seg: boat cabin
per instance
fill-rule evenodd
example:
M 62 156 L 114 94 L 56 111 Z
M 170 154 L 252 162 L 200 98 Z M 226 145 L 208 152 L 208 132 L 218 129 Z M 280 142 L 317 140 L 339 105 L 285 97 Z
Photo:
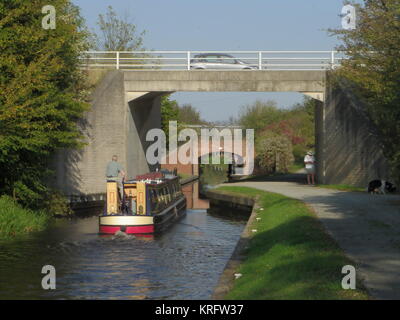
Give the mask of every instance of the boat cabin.
M 183 196 L 178 176 L 171 174 L 164 174 L 160 172 L 155 172 L 143 175 L 139 175 L 134 179 L 122 182 L 122 200 L 118 189 L 118 185 L 116 181 L 107 181 L 107 197 L 106 214 L 111 215 L 115 214 L 134 215 L 155 215 L 163 210 L 179 198 Z

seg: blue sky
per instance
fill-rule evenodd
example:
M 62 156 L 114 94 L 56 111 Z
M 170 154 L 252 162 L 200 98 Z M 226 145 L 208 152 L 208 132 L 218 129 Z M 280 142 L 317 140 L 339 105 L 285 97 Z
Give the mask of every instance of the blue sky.
M 339 28 L 341 24 L 340 12 L 343 5 L 343 0 L 247 0 L 122 0 L 72 0 L 80 7 L 89 27 L 95 28 L 98 15 L 106 11 L 107 6 L 111 5 L 122 17 L 126 12 L 140 30 L 146 30 L 144 44 L 146 48 L 156 50 L 200 50 L 204 51 L 273 50 L 333 50 L 338 41 L 326 33 L 327 28 Z M 171 96 L 181 104 L 189 103 L 198 109 L 205 120 L 226 120 L 231 116 L 236 117 L 241 107 L 257 100 L 276 100 L 281 108 L 286 108 L 302 100 L 302 95 L 298 93 L 180 93 Z

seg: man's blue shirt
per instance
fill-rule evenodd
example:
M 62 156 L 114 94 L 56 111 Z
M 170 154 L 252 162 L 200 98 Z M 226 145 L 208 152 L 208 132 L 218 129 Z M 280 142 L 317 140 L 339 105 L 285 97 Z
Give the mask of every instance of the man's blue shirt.
M 106 177 L 117 177 L 119 176 L 119 172 L 123 171 L 123 169 L 121 165 L 118 162 L 114 161 L 110 161 L 107 165 L 106 173 Z

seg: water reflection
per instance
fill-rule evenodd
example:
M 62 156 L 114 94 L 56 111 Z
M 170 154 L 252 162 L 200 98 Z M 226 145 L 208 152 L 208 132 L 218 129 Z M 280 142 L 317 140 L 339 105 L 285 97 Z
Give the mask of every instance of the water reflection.
M 204 194 L 206 190 L 214 187 L 228 180 L 228 165 L 221 164 L 219 165 L 214 165 L 211 164 L 207 165 L 199 165 L 199 180 L 193 183 L 188 184 L 183 186 L 182 190 L 186 197 L 187 201 L 187 207 L 191 209 L 209 209 L 209 201 L 205 198 Z
M 45 232 L 34 234 L 17 241 L 0 243 L 0 299 L 206 299 L 210 297 L 220 275 L 235 246 L 244 225 L 244 221 L 232 221 L 208 215 L 204 210 L 188 210 L 187 216 L 165 233 L 154 238 L 134 238 L 98 237 L 98 224 L 97 217 L 62 222 Z M 57 278 L 57 290 L 41 290 L 41 267 L 48 264 L 52 265 L 56 268 Z
M 200 189 L 199 191 L 201 196 L 206 190 L 229 180 L 228 173 L 229 175 L 228 169 L 229 169 L 227 164 L 217 164 L 215 165 L 211 164 L 205 165 L 203 164 L 199 166 L 199 171 Z
M 192 209 L 208 209 L 209 207 L 209 200 L 200 198 L 199 191 L 199 185 L 200 187 L 199 181 L 195 181 L 194 183 L 190 183 L 182 187 L 183 192 L 186 197 L 187 203 L 187 208 Z

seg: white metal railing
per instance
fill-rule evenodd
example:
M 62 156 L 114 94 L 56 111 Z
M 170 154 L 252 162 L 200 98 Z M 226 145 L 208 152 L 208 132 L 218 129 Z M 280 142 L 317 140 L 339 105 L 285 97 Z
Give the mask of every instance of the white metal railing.
M 258 70 L 326 70 L 333 69 L 340 66 L 341 60 L 345 58 L 344 53 L 336 51 L 117 51 L 91 51 L 84 53 L 81 57 L 81 64 L 83 68 L 107 68 L 127 70 L 189 70 L 201 67 L 199 63 L 204 65 L 206 69 L 229 69 L 236 70 L 247 67 Z M 213 54 L 216 56 L 204 62 L 199 61 L 200 54 Z M 245 63 L 240 65 L 239 61 Z

